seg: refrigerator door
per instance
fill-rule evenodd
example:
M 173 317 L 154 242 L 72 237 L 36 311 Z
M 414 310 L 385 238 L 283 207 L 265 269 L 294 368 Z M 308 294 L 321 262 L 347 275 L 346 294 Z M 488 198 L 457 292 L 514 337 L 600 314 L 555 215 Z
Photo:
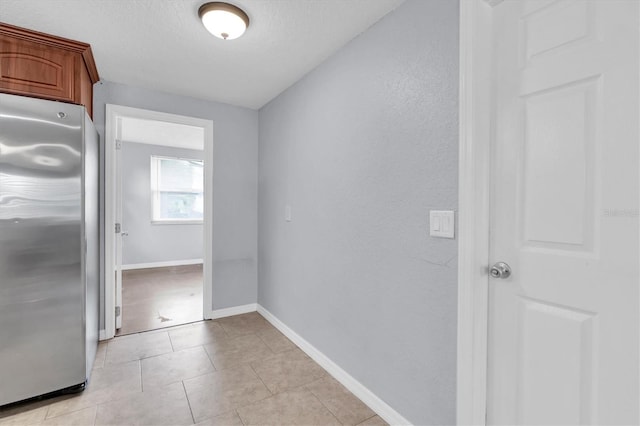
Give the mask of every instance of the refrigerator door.
M 84 255 L 85 301 L 86 365 L 86 375 L 88 380 L 91 372 L 97 351 L 99 322 L 99 206 L 98 202 L 99 186 L 99 170 L 98 135 L 88 115 L 84 113 L 84 150 L 83 173 L 83 187 L 84 191 L 83 202 L 83 238 L 85 245 Z
M 84 315 L 85 291 L 82 269 L 82 177 L 84 108 L 80 106 L 19 96 L 0 94 L 0 401 L 1 405 L 84 383 L 86 375 Z

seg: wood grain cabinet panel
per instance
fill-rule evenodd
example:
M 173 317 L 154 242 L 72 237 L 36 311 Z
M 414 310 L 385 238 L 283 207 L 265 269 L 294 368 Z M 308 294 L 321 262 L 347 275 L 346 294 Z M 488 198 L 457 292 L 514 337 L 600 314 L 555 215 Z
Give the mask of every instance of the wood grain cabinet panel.
M 74 103 L 84 105 L 90 117 L 92 113 L 93 84 L 99 79 L 89 44 L 79 42 L 0 23 L 0 92 L 37 97 Z

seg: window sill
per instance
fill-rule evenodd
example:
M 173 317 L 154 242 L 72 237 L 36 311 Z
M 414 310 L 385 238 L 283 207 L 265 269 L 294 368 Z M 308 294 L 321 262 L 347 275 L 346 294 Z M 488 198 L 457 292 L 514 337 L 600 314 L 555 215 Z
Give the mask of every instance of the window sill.
M 205 222 L 202 220 L 152 220 L 151 223 L 153 225 L 201 225 Z

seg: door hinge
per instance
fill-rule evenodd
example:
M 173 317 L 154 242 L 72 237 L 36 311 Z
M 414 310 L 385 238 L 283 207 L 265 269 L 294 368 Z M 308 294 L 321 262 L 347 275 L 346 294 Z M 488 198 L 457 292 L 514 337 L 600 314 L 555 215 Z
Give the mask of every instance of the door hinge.
M 121 150 L 122 144 L 122 142 L 118 140 L 115 143 L 115 149 L 117 150 Z
M 119 223 L 115 223 L 115 233 L 118 234 L 121 232 L 121 224 Z
M 121 308 L 120 306 L 116 306 L 115 309 L 115 316 L 118 317 L 121 315 Z

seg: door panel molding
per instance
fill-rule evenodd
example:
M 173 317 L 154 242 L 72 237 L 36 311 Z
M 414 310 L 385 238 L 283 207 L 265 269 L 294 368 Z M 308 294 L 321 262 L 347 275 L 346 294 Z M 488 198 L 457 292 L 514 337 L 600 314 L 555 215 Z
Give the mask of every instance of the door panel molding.
M 492 420 L 499 423 L 599 423 L 637 423 L 638 375 L 624 372 L 637 372 L 637 221 L 637 186 L 637 180 L 621 176 L 637 169 L 637 124 L 637 99 L 625 96 L 637 92 L 637 61 L 627 67 L 621 58 L 637 58 L 639 8 L 632 2 L 531 1 L 522 3 L 460 0 L 459 229 L 457 424 L 483 425 Z M 548 180 L 560 168 L 542 168 L 540 151 L 557 153 L 558 160 L 570 158 L 571 173 L 563 173 L 564 185 L 577 192 L 570 194 L 575 224 L 567 219 L 568 209 L 561 211 L 560 226 L 544 215 L 525 217 L 524 212 L 542 204 L 564 207 L 560 201 L 532 191 L 526 180 L 525 169 Z M 487 270 L 490 261 L 505 260 L 515 267 L 512 282 L 489 282 Z M 544 124 L 563 144 L 535 147 L 523 154 L 519 136 L 540 140 Z M 491 234 L 501 254 L 519 250 L 519 257 L 495 256 L 489 251 L 491 226 L 502 224 L 501 219 L 510 219 L 508 230 Z M 523 18 L 553 20 L 549 34 L 533 27 L 523 29 Z M 502 201 L 507 191 L 512 197 L 510 211 L 503 209 L 490 221 L 491 202 Z M 506 49 L 510 56 L 494 65 L 495 49 Z M 625 205 L 628 213 L 615 214 L 613 223 L 610 206 Z M 491 187 L 491 178 L 503 176 L 502 186 Z M 499 156 L 491 155 L 494 142 L 503 146 Z M 555 21 L 575 17 L 568 28 Z M 490 358 L 488 349 L 497 347 L 500 357 Z M 512 193 L 516 189 L 529 195 L 529 200 Z M 616 350 L 612 343 L 627 345 L 627 350 Z M 560 258 L 542 264 L 541 256 Z M 619 337 L 634 330 L 633 340 Z M 502 121 L 511 125 L 506 131 L 498 125 Z M 542 229 L 545 223 L 564 228 Z M 515 72 L 520 80 L 504 78 Z M 569 191 L 554 182 L 553 189 Z M 500 333 L 488 327 L 500 324 Z M 495 312 L 496 305 L 510 307 Z M 565 270 L 574 274 L 563 280 Z M 506 371 L 507 378 L 493 374 Z M 560 112 L 569 118 L 560 122 Z M 519 38 L 504 35 L 517 33 Z

